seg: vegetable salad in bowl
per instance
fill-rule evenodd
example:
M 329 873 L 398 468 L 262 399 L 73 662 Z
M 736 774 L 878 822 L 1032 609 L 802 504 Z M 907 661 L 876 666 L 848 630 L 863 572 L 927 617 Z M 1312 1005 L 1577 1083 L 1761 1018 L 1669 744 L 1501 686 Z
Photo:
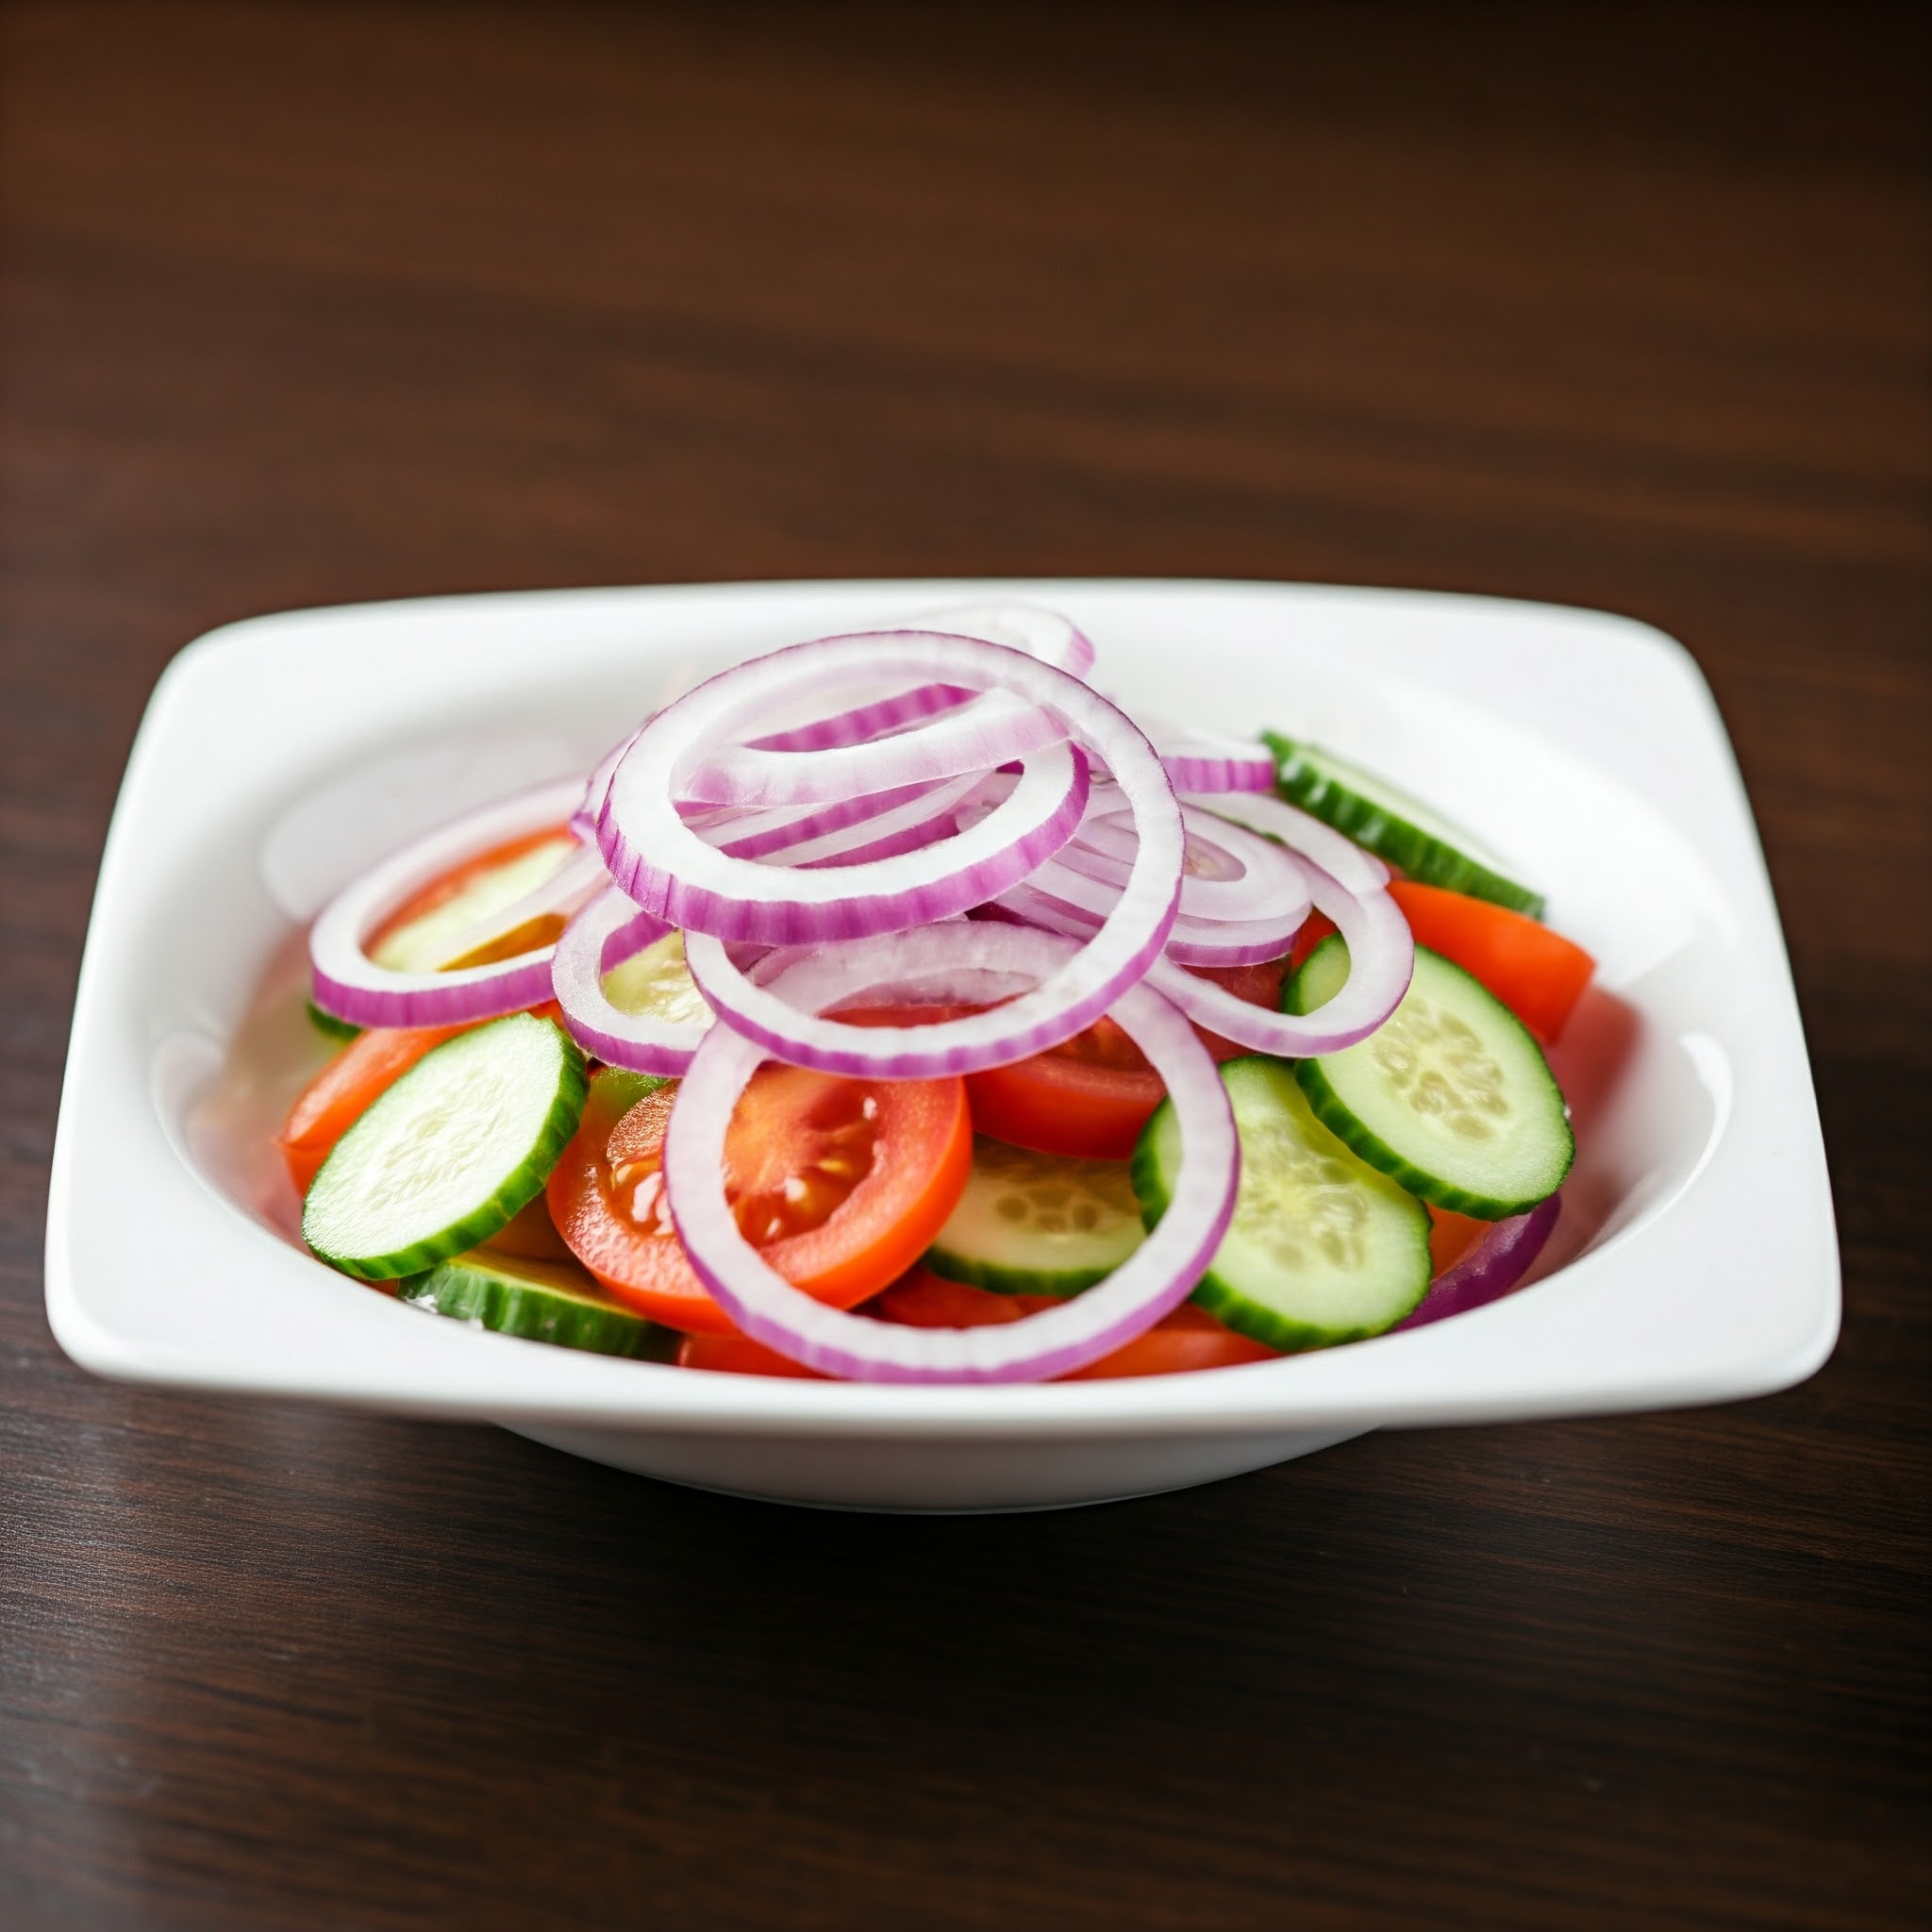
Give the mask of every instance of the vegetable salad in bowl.
M 318 1257 L 425 1309 L 528 1340 L 706 1370 L 869 1381 L 995 1383 L 1208 1370 L 1345 1342 L 1461 1312 L 1513 1289 L 1544 1245 L 1574 1152 L 1567 1107 L 1544 1057 L 1592 972 L 1589 956 L 1541 922 L 1541 898 L 1498 859 L 1388 781 L 1294 737 L 1246 743 L 1125 711 L 1095 689 L 1093 645 L 1053 612 L 1009 605 L 941 611 L 901 628 L 819 639 L 740 663 L 655 711 L 591 773 L 507 798 L 408 845 L 339 893 L 309 932 L 312 1017 L 341 1046 L 290 1110 L 277 1142 Z

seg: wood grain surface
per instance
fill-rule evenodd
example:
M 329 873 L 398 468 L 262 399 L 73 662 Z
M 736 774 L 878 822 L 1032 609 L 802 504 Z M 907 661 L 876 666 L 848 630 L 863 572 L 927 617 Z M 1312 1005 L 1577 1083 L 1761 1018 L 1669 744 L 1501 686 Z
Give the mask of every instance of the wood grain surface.
M 1927 1251 L 1932 1248 L 1932 176 L 1926 37 L 1907 14 L 1847 8 L 816 9 L 42 4 L 0 12 L 0 1924 L 40 1928 L 326 1926 L 1901 1927 L 1927 1923 Z M 260 609 L 450 590 L 765 576 L 985 573 L 1207 575 L 1420 585 L 1613 608 L 1682 636 L 1716 689 L 1758 812 L 1810 1037 L 1840 1210 L 1848 1313 L 1837 1357 L 1806 1387 L 1727 1410 L 1382 1437 L 1191 1494 L 1072 1514 L 955 1521 L 848 1518 L 741 1504 L 621 1477 L 492 1431 L 147 1393 L 90 1379 L 57 1352 L 40 1305 L 45 1171 L 94 866 L 128 743 L 157 673 L 199 630 Z M 102 1173 L 101 1212 L 141 1212 Z

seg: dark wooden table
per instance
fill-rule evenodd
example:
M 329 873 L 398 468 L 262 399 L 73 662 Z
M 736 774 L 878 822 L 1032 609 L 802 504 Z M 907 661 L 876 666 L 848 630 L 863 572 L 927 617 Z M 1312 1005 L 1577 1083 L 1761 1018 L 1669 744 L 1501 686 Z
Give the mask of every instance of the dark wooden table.
M 0 15 L 5 685 L 0 716 L 0 1922 L 8 1927 L 566 1925 L 1895 1927 L 1926 1923 L 1926 1474 L 1932 1064 L 1932 229 L 1926 39 L 1905 16 L 1838 9 L 995 11 L 42 6 Z M 844 1518 L 741 1504 L 621 1477 L 491 1431 L 151 1394 L 90 1380 L 58 1354 L 40 1307 L 43 1180 L 94 865 L 126 748 L 154 676 L 210 625 L 264 608 L 458 589 L 762 576 L 985 573 L 1208 575 L 1427 585 L 1619 608 L 1683 636 L 1717 690 L 1757 807 L 1808 1024 L 1840 1205 L 1848 1316 L 1835 1360 L 1790 1394 L 1714 1412 L 1384 1436 L 1205 1491 L 1077 1514 L 960 1521 Z M 141 1213 L 102 1173 L 102 1212 Z

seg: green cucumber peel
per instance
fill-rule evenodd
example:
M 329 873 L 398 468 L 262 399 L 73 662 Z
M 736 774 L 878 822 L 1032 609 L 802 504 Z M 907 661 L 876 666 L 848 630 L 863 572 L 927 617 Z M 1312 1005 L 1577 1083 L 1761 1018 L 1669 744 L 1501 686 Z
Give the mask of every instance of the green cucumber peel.
M 314 1029 L 325 1039 L 339 1044 L 344 1044 L 358 1037 L 364 1029 L 358 1025 L 341 1019 L 327 1012 L 310 997 L 305 1001 L 307 1016 Z
M 975 1139 L 973 1167 L 958 1203 L 924 1257 L 923 1266 L 942 1276 L 999 1292 L 1062 1296 L 1074 1295 L 1108 1277 L 1145 1239 L 1139 1205 L 1124 1163 L 1049 1155 L 980 1136 Z
M 1288 1061 L 1248 1055 L 1222 1066 L 1241 1142 L 1241 1176 L 1230 1229 L 1191 1297 L 1229 1327 L 1281 1352 L 1330 1345 L 1383 1333 L 1413 1309 L 1426 1293 L 1431 1274 L 1428 1215 L 1419 1201 L 1352 1154 L 1312 1114 Z M 1150 1231 L 1165 1210 L 1180 1158 L 1180 1137 L 1172 1104 L 1163 1101 L 1138 1141 L 1130 1167 Z
M 1446 888 L 1541 919 L 1545 907 L 1544 895 L 1510 877 L 1473 836 L 1385 779 L 1324 748 L 1266 730 L 1260 736 L 1275 759 L 1277 788 L 1282 798 L 1356 841 L 1416 881 Z
M 675 1357 L 680 1337 L 607 1297 L 579 1265 L 471 1252 L 458 1256 L 398 1283 L 399 1298 L 411 1306 L 515 1338 L 628 1358 L 670 1361 Z
M 575 1042 L 548 1020 L 518 1013 L 455 1036 L 430 1051 L 379 1096 L 340 1140 L 310 1187 L 304 1208 L 303 1235 L 318 1256 L 358 1279 L 384 1280 L 412 1276 L 492 1237 L 537 1195 L 576 1128 L 588 1091 L 584 1058 Z
M 1350 1049 L 1295 1062 L 1294 1076 L 1322 1124 L 1363 1160 L 1426 1203 L 1475 1218 L 1496 1222 L 1524 1212 L 1561 1186 L 1576 1152 L 1564 1099 L 1540 1046 L 1513 1012 L 1464 970 L 1430 949 L 1418 946 L 1411 987 L 1383 1027 Z M 1324 1003 L 1347 977 L 1347 947 L 1338 934 L 1321 942 L 1283 986 L 1283 1010 L 1304 1014 Z

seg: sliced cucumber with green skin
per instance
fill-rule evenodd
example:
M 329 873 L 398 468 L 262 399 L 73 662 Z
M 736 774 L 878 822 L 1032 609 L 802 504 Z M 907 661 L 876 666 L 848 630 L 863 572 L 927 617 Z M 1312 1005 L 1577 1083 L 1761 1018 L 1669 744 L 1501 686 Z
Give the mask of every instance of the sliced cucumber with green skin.
M 359 1036 L 363 1029 L 359 1026 L 338 1018 L 322 1009 L 311 997 L 306 1003 L 308 1018 L 317 1032 L 326 1039 L 337 1043 L 345 1043 Z
M 404 1302 L 502 1334 L 606 1355 L 667 1361 L 675 1357 L 680 1337 L 605 1296 L 583 1268 L 571 1264 L 467 1252 L 400 1282 L 398 1292 Z
M 1296 1062 L 1295 1074 L 1318 1117 L 1360 1158 L 1425 1201 L 1474 1217 L 1496 1221 L 1519 1214 L 1557 1191 L 1574 1158 L 1574 1142 L 1562 1094 L 1538 1044 L 1513 1013 L 1467 973 L 1435 952 L 1418 946 L 1411 986 L 1387 1023 L 1369 1038 L 1341 1052 Z M 1321 1005 L 1347 978 L 1347 946 L 1337 935 L 1317 946 L 1282 991 L 1284 1010 L 1302 1014 Z
M 1125 1162 L 1067 1158 L 1031 1151 L 982 1136 L 975 1139 L 972 1169 L 962 1196 L 923 1260 L 927 1269 L 949 1278 L 1005 1293 L 1072 1296 L 1101 1280 L 1136 1250 L 1145 1237 L 1140 1207 Z
M 1411 1311 L 1424 1296 L 1430 1282 L 1429 1217 L 1420 1202 L 1350 1152 L 1314 1116 L 1288 1061 L 1253 1055 L 1228 1061 L 1220 1070 L 1233 1107 L 1241 1148 L 1241 1168 L 1233 1220 L 1192 1299 L 1231 1328 L 1281 1351 L 1342 1342 L 1382 1333 Z M 1150 1230 L 1165 1211 L 1180 1164 L 1181 1140 L 1172 1102 L 1163 1102 L 1141 1136 L 1131 1164 L 1134 1183 Z
M 541 1189 L 576 1126 L 588 1090 L 583 1055 L 555 1024 L 519 1013 L 457 1036 L 432 1050 L 379 1097 L 343 1135 L 318 1174 L 304 1204 L 303 1233 L 316 1253 L 348 1274 L 373 1280 L 406 1277 L 477 1245 L 498 1232 Z
M 1444 887 L 1541 918 L 1546 906 L 1543 895 L 1507 876 L 1498 859 L 1468 834 L 1385 780 L 1317 746 L 1264 731 L 1262 737 L 1276 759 L 1278 788 L 1286 800 L 1340 831 L 1419 882 Z

